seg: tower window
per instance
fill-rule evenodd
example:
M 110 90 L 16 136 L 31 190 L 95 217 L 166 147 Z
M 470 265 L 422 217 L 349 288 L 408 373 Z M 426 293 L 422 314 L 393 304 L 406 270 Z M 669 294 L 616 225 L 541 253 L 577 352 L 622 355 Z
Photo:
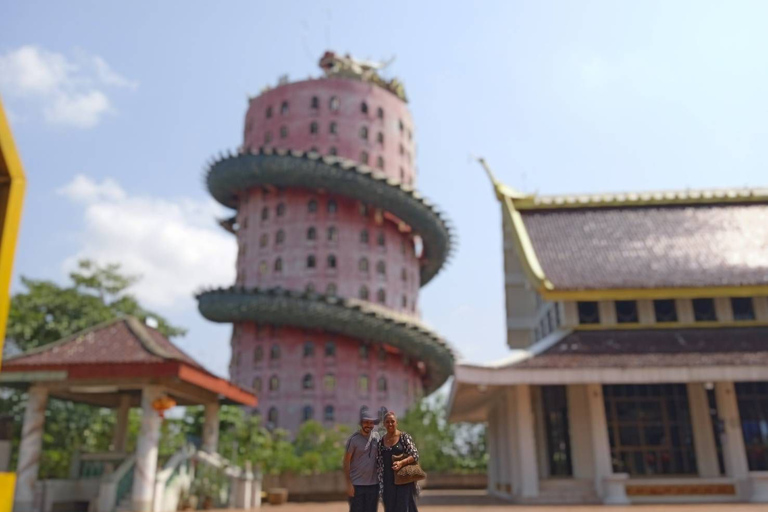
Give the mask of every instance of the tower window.
M 252 388 L 256 393 L 261 392 L 262 388 L 262 382 L 260 377 L 255 377 L 252 382 Z
M 364 272 L 368 272 L 369 268 L 369 264 L 367 258 L 364 257 L 359 260 L 358 267 L 360 271 Z
M 380 157 L 377 157 L 377 168 L 378 168 L 382 170 L 384 169 L 384 160 L 382 156 L 378 156 Z
M 314 227 L 309 227 L 307 231 L 307 240 L 312 241 L 316 240 L 317 236 L 316 228 Z
M 338 111 L 340 108 L 340 100 L 335 96 L 334 96 L 330 98 L 329 103 L 329 107 L 331 111 Z
M 272 106 L 268 106 L 266 110 L 266 118 L 271 118 L 273 114 L 273 108 Z
M 273 428 L 277 427 L 278 423 L 278 411 L 276 407 L 271 407 L 268 412 L 267 420 L 269 428 Z
M 285 241 L 285 232 L 282 230 L 278 230 L 275 236 L 275 241 L 276 245 L 280 245 L 281 244 Z
M 258 276 L 262 276 L 266 275 L 268 267 L 268 265 L 266 261 L 262 261 L 259 265 L 258 270 Z
M 369 242 L 369 234 L 367 230 L 363 229 L 360 234 L 360 242 L 364 244 L 368 244 Z
M 263 359 L 264 354 L 263 347 L 259 345 L 255 348 L 254 353 L 254 362 L 261 362 Z
M 326 295 L 331 296 L 335 296 L 337 293 L 337 288 L 336 284 L 332 283 L 329 283 L 326 288 Z
M 283 203 L 281 203 L 277 205 L 276 210 L 276 214 L 279 218 L 280 217 L 284 216 L 286 209 L 286 205 Z
M 359 298 L 362 300 L 368 300 L 369 298 L 369 291 L 367 287 L 362 285 L 359 291 Z
M 280 110 L 282 116 L 288 113 L 289 109 L 289 104 L 287 101 L 283 101 L 285 102 L 282 102 Z
M 378 132 L 377 135 L 377 141 L 379 144 L 383 144 L 384 142 L 384 135 L 382 132 Z
M 261 212 L 261 220 L 264 221 L 264 220 L 268 220 L 269 216 L 269 211 L 268 207 L 264 206 Z
M 333 242 L 337 241 L 338 237 L 338 233 L 336 228 L 334 226 L 330 226 L 327 230 L 327 239 L 329 242 Z
M 315 288 L 314 284 L 310 282 L 310 283 L 307 284 L 305 288 L 306 293 L 313 293 L 315 292 Z
M 331 422 L 335 421 L 334 407 L 331 405 L 327 405 L 324 410 L 324 420 L 327 422 Z
M 367 165 L 369 161 L 369 155 L 366 151 L 362 151 L 360 154 L 360 162 Z
M 277 258 L 274 263 L 274 272 L 278 273 L 283 271 L 283 263 L 281 258 Z
M 336 344 L 332 341 L 328 341 L 325 345 L 324 349 L 325 357 L 335 357 L 336 353 Z
M 404 124 L 402 120 L 398 120 L 398 124 L 399 130 L 401 133 L 404 131 Z
M 363 114 L 367 114 L 368 112 L 368 106 L 366 102 L 362 102 L 360 107 Z
M 655 319 L 657 323 L 672 322 L 678 322 L 678 317 L 676 309 L 676 302 L 672 299 L 665 299 L 661 300 L 653 300 Z
M 383 119 L 384 117 L 384 113 L 383 108 L 379 107 L 377 110 L 377 116 L 379 119 Z
M 594 301 L 577 302 L 579 324 L 599 324 L 600 322 L 598 303 Z
M 317 122 L 314 121 L 310 123 L 310 133 L 313 134 L 317 134 L 319 130 Z
M 308 213 L 315 213 L 317 212 L 318 204 L 317 200 L 313 199 L 311 199 L 308 203 Z
M 311 100 L 311 108 L 315 110 L 319 109 L 320 105 L 319 99 L 317 96 L 313 96 Z
M 330 254 L 332 255 L 328 255 L 327 260 L 327 267 L 330 269 L 335 269 L 337 265 L 337 263 L 335 255 Z
M 378 262 L 377 263 L 377 273 L 383 275 L 387 274 L 386 273 L 386 265 L 384 261 L 380 261 Z
M 305 358 L 309 358 L 314 357 L 314 343 L 310 341 L 308 341 L 304 343 L 303 348 L 303 357 Z
M 302 389 L 306 390 L 310 390 L 314 389 L 314 380 L 312 375 L 311 374 L 307 374 L 303 377 L 302 382 Z
M 361 344 L 359 348 L 359 352 L 360 358 L 364 360 L 368 360 L 369 356 L 369 346 L 365 344 Z
M 302 417 L 302 418 L 304 422 L 312 420 L 314 416 L 314 411 L 312 407 L 308 405 L 303 408 Z
M 364 374 L 359 376 L 358 383 L 359 392 L 363 394 L 365 394 L 369 392 L 369 380 L 367 375 Z
M 326 374 L 324 377 L 323 383 L 324 387 L 325 390 L 331 392 L 335 390 L 336 386 L 336 382 L 335 375 L 331 374 Z
M 327 212 L 330 213 L 336 213 L 338 208 L 337 203 L 334 199 L 329 199 L 327 203 Z
M 269 385 L 269 390 L 272 391 L 278 391 L 279 389 L 279 379 L 280 378 L 275 375 L 274 375 L 270 378 Z
M 359 131 L 360 138 L 367 140 L 368 138 L 368 129 L 366 126 L 362 126 Z
M 402 268 L 401 273 L 401 279 L 403 282 L 407 282 L 407 270 L 404 268 Z
M 407 297 L 408 296 L 404 295 L 402 297 L 402 308 L 407 308 Z
M 259 246 L 262 248 L 267 246 L 268 244 L 268 237 L 267 233 L 262 233 L 264 234 L 260 235 L 259 242 Z
M 625 301 L 615 301 L 615 309 L 618 323 L 637 323 L 639 320 L 637 302 L 630 300 Z
M 308 269 L 312 269 L 316 268 L 316 259 L 314 255 L 311 254 L 307 256 L 306 265 Z
M 382 304 L 386 304 L 386 293 L 384 289 L 379 289 L 377 293 L 377 301 Z
M 281 126 L 280 129 L 280 137 L 282 138 L 286 138 L 288 135 L 288 130 L 287 126 Z
M 337 156 L 337 148 L 335 147 L 330 147 L 329 150 L 329 155 L 333 156 Z M 334 132 L 333 132 L 331 133 L 336 133 Z
M 378 246 L 383 247 L 385 246 L 385 236 L 383 231 L 380 231 L 377 235 L 377 242 Z
M 337 123 L 335 122 L 331 122 L 329 126 L 329 133 L 332 134 L 337 134 Z
M 270 350 L 270 359 L 272 360 L 276 360 L 280 359 L 281 354 L 279 345 L 273 345 Z
M 734 320 L 739 321 L 755 320 L 756 317 L 752 298 L 747 297 L 743 298 L 732 298 L 731 302 Z
M 382 393 L 387 391 L 387 382 L 386 377 L 382 376 L 381 375 L 378 379 L 377 384 L 377 390 Z
M 713 298 L 701 298 L 692 300 L 695 321 L 699 322 L 710 321 L 716 321 L 717 317 Z
M 264 143 L 267 144 L 271 142 L 272 138 L 272 133 L 268 131 L 264 133 Z

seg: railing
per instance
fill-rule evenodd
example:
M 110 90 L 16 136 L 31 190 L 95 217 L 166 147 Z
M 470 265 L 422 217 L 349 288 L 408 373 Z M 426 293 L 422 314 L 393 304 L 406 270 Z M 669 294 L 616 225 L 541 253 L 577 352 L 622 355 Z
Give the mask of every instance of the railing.
M 131 464 L 129 470 L 121 477 L 117 483 L 115 501 L 118 505 L 132 490 L 134 477 L 135 468 L 135 464 Z
M 114 471 L 109 474 L 104 476 L 100 484 L 97 505 L 97 512 L 113 512 L 118 504 L 131 492 L 133 483 L 135 464 L 135 456 L 131 455 L 124 460 Z
M 74 479 L 87 478 L 98 478 L 111 473 L 126 459 L 127 455 L 119 452 L 85 453 L 76 452 L 73 458 L 70 474 L 70 477 Z

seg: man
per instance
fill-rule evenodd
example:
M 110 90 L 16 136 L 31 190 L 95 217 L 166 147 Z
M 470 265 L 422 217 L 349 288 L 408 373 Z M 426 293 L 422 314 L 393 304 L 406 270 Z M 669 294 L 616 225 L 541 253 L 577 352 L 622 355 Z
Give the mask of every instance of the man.
M 344 471 L 346 479 L 350 508 L 350 512 L 377 512 L 379 491 L 376 463 L 379 435 L 374 430 L 375 425 L 379 423 L 379 419 L 371 414 L 367 406 L 363 406 L 360 411 L 359 429 L 347 441 L 344 462 Z

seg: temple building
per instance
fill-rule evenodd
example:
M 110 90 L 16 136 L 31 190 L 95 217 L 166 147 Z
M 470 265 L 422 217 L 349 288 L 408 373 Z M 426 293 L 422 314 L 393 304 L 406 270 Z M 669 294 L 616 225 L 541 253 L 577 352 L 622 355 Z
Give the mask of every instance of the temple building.
M 507 327 L 508 359 L 491 364 L 457 363 L 449 405 L 450 421 L 486 422 L 489 447 L 489 493 L 517 502 L 626 503 L 685 501 L 768 501 L 768 190 L 689 191 L 588 196 L 529 196 L 497 182 L 488 170 L 502 211 Z
M 385 80 L 380 75 L 381 64 L 365 62 L 327 52 L 319 61 L 323 76 L 293 83 L 283 77 L 278 85 L 249 100 L 241 145 L 236 152 L 221 157 L 209 166 L 205 178 L 210 194 L 234 214 L 220 223 L 238 239 L 237 282 L 230 288 L 205 291 L 198 296 L 200 313 L 209 320 L 232 324 L 230 378 L 259 395 L 259 412 L 267 426 L 294 430 L 311 418 L 327 425 L 356 423 L 363 404 L 374 410 L 384 407 L 401 413 L 418 398 L 438 388 L 453 372 L 453 354 L 443 339 L 420 322 L 418 298 L 420 288 L 437 276 L 450 254 L 454 237 L 445 216 L 415 190 L 416 179 L 414 126 L 402 84 L 395 79 Z

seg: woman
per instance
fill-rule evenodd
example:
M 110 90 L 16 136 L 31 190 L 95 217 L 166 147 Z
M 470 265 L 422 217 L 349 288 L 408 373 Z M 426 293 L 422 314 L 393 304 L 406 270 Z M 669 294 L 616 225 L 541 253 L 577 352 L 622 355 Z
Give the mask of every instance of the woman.
M 394 481 L 395 473 L 404 466 L 418 462 L 420 456 L 410 435 L 397 429 L 397 416 L 392 412 L 388 412 L 384 417 L 385 434 L 379 443 L 377 460 L 380 491 L 382 495 L 384 506 L 386 512 L 418 512 L 415 502 L 415 497 L 419 491 L 417 484 L 411 483 L 397 486 Z M 393 460 L 393 456 L 399 456 L 404 454 L 406 456 L 399 460 Z

